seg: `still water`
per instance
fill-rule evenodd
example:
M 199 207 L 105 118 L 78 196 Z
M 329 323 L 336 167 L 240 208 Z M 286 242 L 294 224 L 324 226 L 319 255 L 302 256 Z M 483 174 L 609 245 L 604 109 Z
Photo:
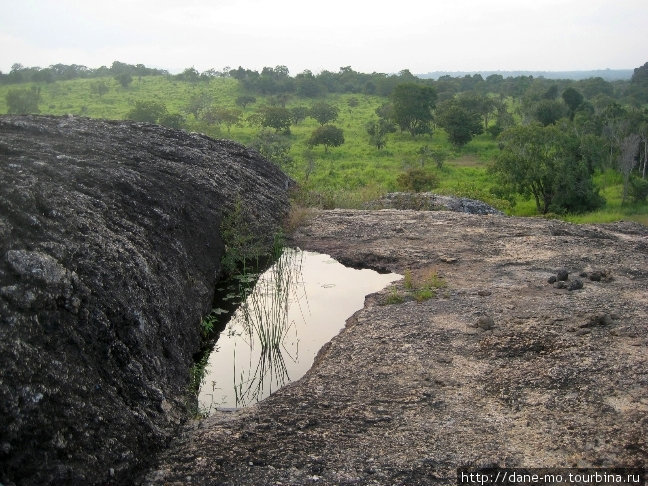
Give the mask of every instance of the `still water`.
M 207 414 L 219 409 L 230 409 L 243 407 L 263 399 L 287 383 L 299 379 L 308 371 L 318 350 L 344 327 L 346 319 L 363 307 L 365 295 L 379 290 L 401 277 L 397 274 L 381 274 L 369 269 L 358 270 L 346 267 L 327 255 L 294 249 L 286 249 L 281 257 L 273 266 L 260 276 L 252 292 L 236 311 L 222 332 L 209 358 L 204 379 L 199 396 L 199 408 Z

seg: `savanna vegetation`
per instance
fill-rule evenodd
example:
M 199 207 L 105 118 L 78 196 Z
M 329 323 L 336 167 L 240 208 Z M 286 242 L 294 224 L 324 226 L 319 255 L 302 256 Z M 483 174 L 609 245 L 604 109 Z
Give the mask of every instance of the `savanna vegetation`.
M 338 207 L 361 207 L 363 203 L 391 190 L 435 191 L 480 199 L 514 215 L 549 215 L 583 223 L 632 219 L 648 224 L 648 182 L 646 175 L 648 144 L 648 63 L 635 69 L 631 80 L 610 82 L 597 78 L 578 80 L 555 80 L 522 76 L 504 78 L 500 74 L 421 79 L 404 70 L 397 74 L 359 73 L 348 67 L 314 74 L 307 70 L 292 77 L 285 66 L 267 67 L 260 72 L 242 68 L 200 71 L 190 68 L 175 76 L 161 70 L 115 62 L 112 66 L 92 69 L 77 65 L 57 65 L 43 68 L 14 65 L 9 73 L 0 75 L 0 113 L 70 114 L 111 119 L 128 119 L 206 133 L 213 137 L 234 139 L 261 152 L 300 183 L 295 199 L 301 206 Z

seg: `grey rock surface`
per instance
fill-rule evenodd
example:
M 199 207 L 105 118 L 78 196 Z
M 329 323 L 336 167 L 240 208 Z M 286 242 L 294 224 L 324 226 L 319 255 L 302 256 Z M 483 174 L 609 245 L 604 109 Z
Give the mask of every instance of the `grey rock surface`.
M 201 343 L 200 320 L 211 308 L 215 281 L 220 277 L 223 246 L 219 225 L 238 199 L 246 210 L 252 232 L 270 238 L 289 207 L 285 190 L 292 182 L 268 161 L 235 143 L 146 124 L 62 117 L 2 116 L 0 120 L 0 483 L 5 485 L 90 484 L 130 484 L 188 416 L 189 370 Z
M 648 460 L 648 228 L 632 223 L 578 226 L 555 221 L 473 215 L 449 212 L 336 210 L 320 212 L 294 234 L 293 243 L 305 249 L 327 253 L 348 265 L 422 275 L 432 269 L 447 282 L 436 297 L 422 302 L 391 297 L 407 291 L 403 281 L 365 299 L 365 307 L 348 319 L 345 329 L 320 351 L 311 370 L 302 378 L 254 406 L 232 413 L 224 412 L 188 426 L 146 478 L 146 485 L 309 485 L 417 485 L 456 484 L 456 466 L 578 467 L 643 466 Z M 584 281 L 582 290 L 555 289 L 546 279 L 564 267 L 572 274 L 602 272 L 611 277 L 603 281 Z
M 503 215 L 503 213 L 484 202 L 474 199 L 452 196 L 440 195 L 429 192 L 419 193 L 396 192 L 387 194 L 378 200 L 367 203 L 367 209 L 402 209 L 436 211 L 453 211 L 472 214 L 482 214 Z

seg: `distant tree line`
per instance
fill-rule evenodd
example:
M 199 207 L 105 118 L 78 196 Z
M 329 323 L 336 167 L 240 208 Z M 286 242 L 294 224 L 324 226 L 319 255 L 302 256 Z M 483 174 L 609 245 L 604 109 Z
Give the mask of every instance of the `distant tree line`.
M 46 68 L 34 67 L 26 67 L 17 63 L 13 65 L 10 72 L 5 74 L 0 72 L 0 84 L 31 83 L 49 83 L 60 81 L 84 78 L 114 77 L 122 75 L 129 75 L 133 77 L 147 76 L 168 75 L 168 71 L 159 69 L 145 67 L 143 64 L 132 65 L 116 61 L 109 67 L 103 66 L 94 69 L 81 65 L 74 64 L 70 65 L 60 64 L 52 65 Z
M 648 95 L 645 88 L 648 70 L 646 65 L 636 68 L 630 81 L 622 80 L 610 82 L 598 77 L 581 80 L 556 80 L 530 76 L 503 77 L 499 74 L 491 74 L 485 78 L 478 74 L 459 77 L 443 76 L 435 80 L 418 78 L 406 69 L 396 73 L 363 73 L 355 71 L 349 66 L 342 67 L 336 72 L 325 70 L 315 75 L 308 69 L 292 77 L 286 66 L 264 67 L 260 72 L 240 67 L 233 69 L 225 66 L 222 70 L 211 69 L 201 72 L 191 67 L 173 76 L 166 70 L 146 67 L 142 64 L 133 65 L 116 61 L 109 67 L 89 68 L 82 65 L 55 64 L 45 68 L 24 66 L 15 63 L 8 74 L 0 72 L 0 84 L 33 83 L 44 83 L 81 78 L 120 77 L 124 80 L 145 76 L 166 76 L 175 80 L 192 83 L 206 82 L 215 77 L 231 77 L 238 80 L 249 95 L 295 95 L 314 99 L 330 93 L 352 93 L 390 96 L 398 84 L 413 83 L 434 87 L 439 101 L 451 99 L 456 95 L 467 92 L 478 94 L 495 94 L 503 96 L 537 98 L 544 95 L 550 98 L 552 93 L 563 92 L 568 86 L 576 89 L 588 100 L 599 98 L 612 98 L 636 105 L 648 102 Z

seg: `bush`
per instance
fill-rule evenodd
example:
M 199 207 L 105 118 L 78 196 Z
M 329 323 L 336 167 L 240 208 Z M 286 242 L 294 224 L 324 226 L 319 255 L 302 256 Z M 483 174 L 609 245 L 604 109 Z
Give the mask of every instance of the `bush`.
M 418 168 L 411 168 L 397 177 L 397 184 L 402 190 L 416 192 L 423 192 L 431 190 L 439 186 L 439 180 L 435 173 L 429 173 L 422 169 Z
M 136 101 L 134 108 L 127 113 L 126 118 L 131 120 L 140 122 L 157 123 L 159 119 L 167 115 L 167 111 L 166 107 L 163 103 L 156 101 Z
M 40 92 L 40 88 L 34 87 L 30 89 L 17 89 L 9 90 L 6 95 L 6 100 L 9 114 L 24 114 L 39 113 L 40 111 L 38 105 L 41 98 Z
M 644 179 L 634 176 L 632 176 L 629 182 L 629 193 L 633 201 L 637 203 L 645 202 L 648 196 L 648 180 Z
M 183 128 L 185 122 L 184 118 L 181 114 L 175 113 L 165 114 L 159 118 L 159 124 L 172 128 L 179 129 Z

